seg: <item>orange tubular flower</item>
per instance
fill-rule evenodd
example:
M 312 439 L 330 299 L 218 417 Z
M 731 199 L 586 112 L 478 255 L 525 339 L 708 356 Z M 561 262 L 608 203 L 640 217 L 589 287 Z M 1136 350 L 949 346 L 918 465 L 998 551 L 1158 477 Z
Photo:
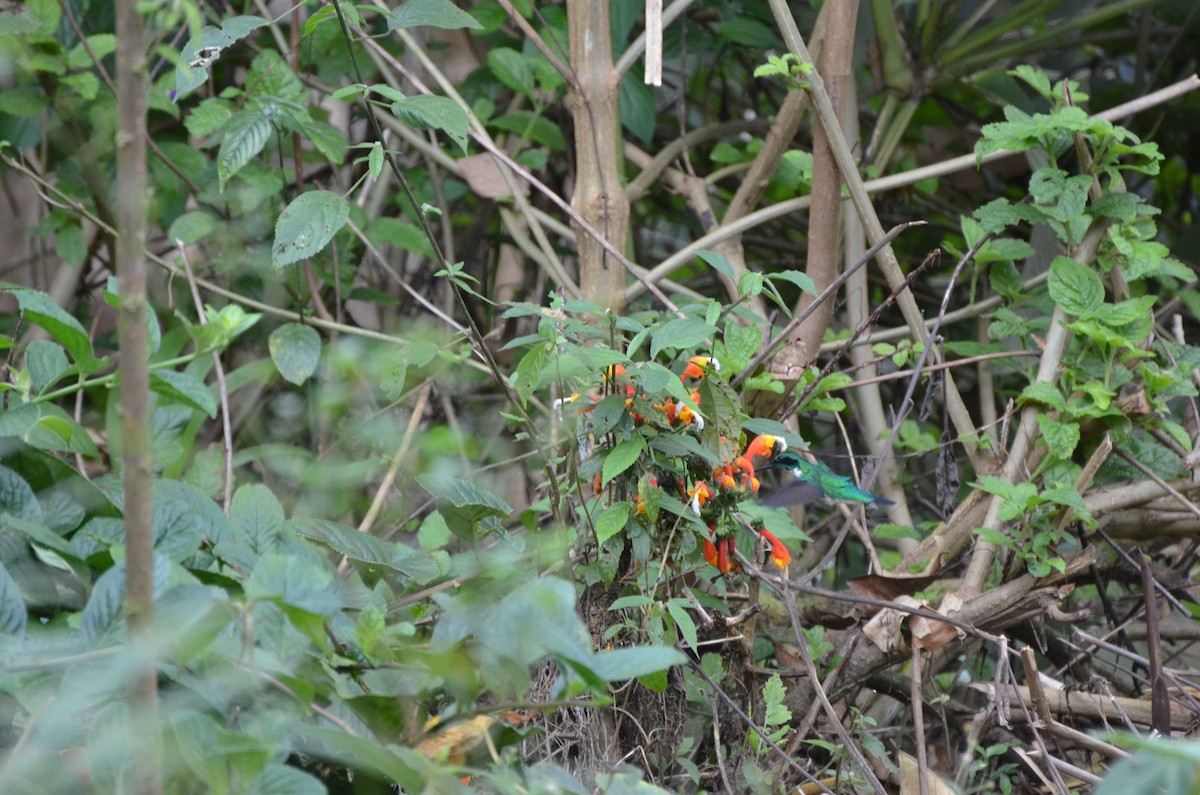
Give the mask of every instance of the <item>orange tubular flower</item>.
M 704 504 L 714 496 L 712 491 L 704 481 L 697 481 L 694 487 L 687 492 L 691 499 L 690 504 L 693 511 L 696 515 L 700 515 L 701 510 Z
M 768 434 L 761 434 L 753 439 L 746 448 L 744 458 L 752 464 L 756 458 L 770 459 L 775 453 L 786 451 L 787 445 L 784 439 Z
M 718 360 L 712 357 L 700 356 L 694 356 L 689 358 L 687 366 L 681 375 L 681 380 L 694 379 L 701 379 L 705 377 L 708 370 L 720 372 L 720 364 Z
M 771 544 L 770 559 L 773 564 L 780 569 L 786 569 L 792 560 L 789 552 L 785 545 L 776 537 L 764 528 L 760 528 L 759 532 L 763 538 Z
M 732 559 L 735 548 L 733 535 L 729 535 L 718 540 L 717 545 L 717 560 L 716 567 L 721 574 L 726 574 L 733 568 L 734 564 Z
M 702 550 L 704 558 L 709 564 L 715 567 L 718 565 L 718 554 L 717 549 L 712 540 L 707 539 L 703 539 L 702 544 Z
M 733 475 L 732 465 L 725 464 L 713 471 L 713 477 L 715 484 L 726 490 L 734 490 L 738 487 Z

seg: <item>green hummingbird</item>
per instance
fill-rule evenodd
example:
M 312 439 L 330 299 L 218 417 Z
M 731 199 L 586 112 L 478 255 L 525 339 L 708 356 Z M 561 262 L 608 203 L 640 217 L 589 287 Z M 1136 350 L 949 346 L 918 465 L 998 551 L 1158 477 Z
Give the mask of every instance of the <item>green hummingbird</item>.
M 811 462 L 794 452 L 784 451 L 771 458 L 768 463 L 761 465 L 760 469 L 791 470 L 799 482 L 795 485 L 783 487 L 763 500 L 764 504 L 771 506 L 779 506 L 799 503 L 806 504 L 814 501 L 822 496 L 835 500 L 890 505 L 892 501 L 865 491 L 858 487 L 850 477 L 838 475 L 820 462 Z

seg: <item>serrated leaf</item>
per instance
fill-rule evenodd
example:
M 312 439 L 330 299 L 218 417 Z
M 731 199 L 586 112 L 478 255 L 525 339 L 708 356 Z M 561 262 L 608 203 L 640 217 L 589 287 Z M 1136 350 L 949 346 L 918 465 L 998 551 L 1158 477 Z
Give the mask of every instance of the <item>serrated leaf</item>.
M 185 373 L 171 370 L 157 370 L 151 372 L 150 385 L 152 391 L 170 397 L 204 413 L 211 418 L 215 418 L 217 414 L 217 401 L 205 384 L 194 377 Z
M 393 111 L 403 122 L 417 129 L 441 130 L 460 146 L 465 155 L 467 148 L 469 119 L 466 112 L 455 102 L 445 97 L 428 95 L 409 96 L 392 104 Z
M 1053 455 L 1063 460 L 1069 460 L 1073 454 L 1080 440 L 1081 435 L 1080 426 L 1075 422 L 1061 422 L 1045 415 L 1038 415 L 1036 419 L 1044 439 Z
M 375 566 L 382 566 L 398 572 L 420 584 L 427 582 L 438 574 L 437 562 L 425 552 L 413 552 L 397 544 L 393 544 L 339 523 L 320 519 L 294 520 L 291 525 L 299 535 L 318 542 L 339 554 L 353 560 Z
M 388 29 L 407 28 L 424 25 L 446 29 L 468 28 L 482 31 L 483 26 L 473 17 L 447 0 L 407 0 L 388 15 L 387 19 Z
M 270 355 L 277 369 L 284 379 L 298 386 L 302 385 L 315 371 L 320 357 L 321 343 L 320 335 L 310 326 L 297 323 L 287 323 L 275 329 L 269 337 L 269 349 Z
M 305 99 L 305 90 L 303 84 L 277 50 L 270 48 L 265 48 L 255 56 L 245 79 L 245 86 L 250 96 L 272 100 L 276 99 L 300 105 Z
M 645 450 L 646 444 L 644 437 L 638 435 L 622 441 L 606 455 L 602 469 L 602 484 L 606 485 L 614 478 L 624 472 L 636 462 Z
M 1025 387 L 1018 398 L 1019 405 L 1029 401 L 1041 403 L 1060 411 L 1065 410 L 1066 406 L 1064 397 L 1056 386 L 1047 382 L 1035 381 Z
M 333 576 L 328 570 L 310 561 L 291 554 L 269 553 L 258 561 L 245 588 L 247 599 L 266 599 L 277 598 L 284 605 L 316 616 L 329 617 L 340 609 L 341 603 Z
M 1052 299 L 1068 314 L 1081 318 L 1089 318 L 1104 304 L 1104 287 L 1099 275 L 1091 268 L 1070 258 L 1059 256 L 1051 262 L 1048 288 Z
M 423 474 L 417 478 L 419 484 L 437 498 L 448 502 L 457 508 L 468 507 L 482 509 L 488 514 L 495 515 L 505 519 L 509 518 L 513 512 L 511 506 L 498 496 L 462 478 L 447 475 Z
M 223 192 L 226 183 L 242 168 L 262 150 L 271 136 L 272 126 L 268 117 L 262 112 L 256 109 L 242 110 L 222 127 L 223 139 L 218 153 L 217 166 L 219 189 Z
M 630 513 L 630 504 L 626 501 L 621 501 L 607 507 L 596 516 L 594 522 L 597 541 L 600 545 L 621 531 L 627 524 Z
M 281 214 L 276 224 L 272 252 L 272 261 L 278 269 L 313 256 L 323 250 L 345 223 L 349 216 L 349 204 L 340 194 L 321 190 L 307 192 L 293 200 Z

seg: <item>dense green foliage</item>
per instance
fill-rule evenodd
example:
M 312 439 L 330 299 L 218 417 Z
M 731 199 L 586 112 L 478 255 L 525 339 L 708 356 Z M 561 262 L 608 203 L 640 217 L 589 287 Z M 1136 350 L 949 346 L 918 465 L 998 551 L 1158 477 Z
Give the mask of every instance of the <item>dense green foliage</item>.
M 1147 552 L 1191 612 L 1192 555 L 1153 526 L 1192 519 L 1176 502 L 1136 525 L 1097 492 L 1135 479 L 1185 484 L 1196 440 L 1197 296 L 1190 256 L 1195 173 L 1176 124 L 1146 136 L 1087 112 L 1158 87 L 1178 56 L 1169 50 L 1150 75 L 1122 26 L 1141 3 L 1010 2 L 978 15 L 961 3 L 864 4 L 858 37 L 875 67 L 856 74 L 871 141 L 855 151 L 869 177 L 905 172 L 943 146 L 977 159 L 973 176 L 928 178 L 876 199 L 880 216 L 908 226 L 892 241 L 934 334 L 917 339 L 893 288 L 862 278 L 835 300 L 805 271 L 806 227 L 766 214 L 735 234 L 721 225 L 790 97 L 812 90 L 813 68 L 789 52 L 767 2 L 695 2 L 665 30 L 666 88 L 651 89 L 633 67 L 620 76 L 621 165 L 633 218 L 630 241 L 608 241 L 631 260 L 625 306 L 613 313 L 574 270 L 573 250 L 586 233 L 566 205 L 573 174 L 567 8 L 550 4 L 409 0 L 397 6 L 305 3 L 272 20 L 263 6 L 149 5 L 152 152 L 149 256 L 159 269 L 150 321 L 157 647 L 125 643 L 120 358 L 112 328 L 116 173 L 111 58 L 117 45 L 107 3 L 38 1 L 0 16 L 0 153 L 6 178 L 37 187 L 36 238 L 55 269 L 6 270 L 0 465 L 0 782 L 3 792 L 126 792 L 134 746 L 158 743 L 166 792 L 512 792 L 788 791 L 815 778 L 832 791 L 868 791 L 880 778 L 900 782 L 916 743 L 903 665 L 926 651 L 925 728 L 954 760 L 937 773 L 968 791 L 1009 790 L 1025 775 L 1013 750 L 1033 741 L 1002 719 L 968 730 L 966 717 L 996 709 L 980 688 L 1011 684 L 995 653 L 997 632 L 1035 645 L 1046 615 L 1093 609 L 1098 626 L 1145 608 L 1143 574 L 1119 556 Z M 760 187 L 766 211 L 811 195 L 821 174 L 805 131 L 790 134 Z M 826 358 L 778 368 L 812 302 L 861 300 L 871 316 L 821 327 Z M 1069 647 L 1046 644 L 1043 665 L 1108 679 L 1130 699 L 1166 685 L 1148 664 L 1145 683 L 1107 659 L 1084 671 Z M 159 724 L 127 707 L 126 673 L 152 654 L 161 686 Z M 792 481 L 791 471 L 848 505 L 791 508 L 767 493 Z M 610 3 L 615 58 L 635 48 L 643 3 Z M 1008 587 L 1034 618 L 970 612 L 980 595 Z M 1181 4 L 1161 3 L 1138 24 L 1195 31 Z M 904 505 L 871 504 L 887 457 Z M 874 601 L 899 598 L 905 612 L 861 635 Z M 1187 787 L 1188 747 L 1146 747 L 1180 761 L 1169 786 Z M 974 634 L 924 634 L 933 607 Z M 1002 150 L 1025 154 L 1030 173 L 981 166 Z M 851 368 L 844 357 L 868 329 L 875 361 Z M 950 386 L 977 412 L 968 430 L 956 425 Z M 879 421 L 864 407 L 869 386 L 895 411 Z M 1073 38 L 1081 45 L 1047 57 L 1043 44 Z M 889 453 L 858 467 L 878 435 Z M 815 581 L 841 593 L 797 600 Z M 794 3 L 806 37 L 816 12 Z M 692 133 L 665 163 L 651 157 Z M 1138 80 L 1109 79 L 1135 63 Z M 878 365 L 887 383 L 857 374 Z

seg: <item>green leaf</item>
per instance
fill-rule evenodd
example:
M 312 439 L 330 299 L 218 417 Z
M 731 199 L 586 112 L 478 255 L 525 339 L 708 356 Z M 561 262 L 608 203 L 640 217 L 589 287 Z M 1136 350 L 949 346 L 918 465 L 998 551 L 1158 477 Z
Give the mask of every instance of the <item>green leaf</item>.
M 654 359 L 664 348 L 679 349 L 694 348 L 709 338 L 715 336 L 715 328 L 702 320 L 695 318 L 674 318 L 656 328 L 651 334 L 650 356 Z
M 11 291 L 17 298 L 21 313 L 27 320 L 41 327 L 62 344 L 82 373 L 86 375 L 91 373 L 107 364 L 107 359 L 97 360 L 94 355 L 92 345 L 87 332 L 75 318 L 57 306 L 47 294 L 39 291 L 27 289 L 16 289 Z
M 284 379 L 298 386 L 302 385 L 315 371 L 320 357 L 321 345 L 320 335 L 310 326 L 297 323 L 287 323 L 275 329 L 269 336 L 269 349 L 270 355 L 277 369 Z
M 469 14 L 457 7 L 448 0 L 408 0 L 391 11 L 387 18 L 388 30 L 425 25 L 446 29 L 468 28 L 482 31 L 483 26 Z
M 630 511 L 630 504 L 626 501 L 621 501 L 609 506 L 599 513 L 594 520 L 597 541 L 600 545 L 621 531 L 626 525 L 629 519 Z
M 18 586 L 1 561 L 0 564 L 0 632 L 19 638 L 24 638 L 28 617 L 27 608 Z
M 437 563 L 427 553 L 410 551 L 398 544 L 393 544 L 339 523 L 320 519 L 294 520 L 291 525 L 299 535 L 318 542 L 349 559 L 375 566 L 382 566 L 398 572 L 422 584 L 438 575 Z
M 698 257 L 720 273 L 732 280 L 734 278 L 734 274 L 732 266 L 728 259 L 723 254 L 705 249 L 697 252 Z
M 507 520 L 512 514 L 512 507 L 501 498 L 464 479 L 452 476 L 427 473 L 417 478 L 419 484 L 439 500 L 443 500 L 458 508 L 469 507 L 481 509 L 488 515 L 494 515 Z
M 606 681 L 621 681 L 642 676 L 686 663 L 686 658 L 683 653 L 673 648 L 658 646 L 642 646 L 598 652 L 591 664 L 592 670 Z
M 638 435 L 622 441 L 605 456 L 602 472 L 602 484 L 606 485 L 614 478 L 629 469 L 639 458 L 645 450 L 646 444 L 644 437 Z
M 217 415 L 218 405 L 215 398 L 203 382 L 188 374 L 171 370 L 156 370 L 151 372 L 150 386 L 153 391 L 183 403 L 213 418 Z
M 1038 415 L 1036 419 L 1042 434 L 1052 454 L 1063 460 L 1069 460 L 1073 454 L 1080 440 L 1081 433 L 1079 423 L 1071 422 L 1061 422 L 1044 415 Z
M 242 168 L 262 150 L 271 136 L 272 126 L 268 117 L 262 112 L 256 109 L 242 110 L 222 127 L 223 139 L 218 153 L 217 166 L 219 189 L 223 192 L 226 183 Z
M 229 516 L 232 532 L 238 543 L 246 545 L 259 554 L 278 550 L 284 531 L 285 517 L 283 508 L 271 490 L 261 484 L 246 484 L 237 489 L 231 502 Z
M 283 210 L 276 224 L 274 241 L 272 247 L 272 261 L 278 269 L 313 256 L 323 250 L 345 223 L 349 216 L 349 203 L 339 194 L 321 190 L 307 192 L 296 198 Z
M 553 347 L 549 342 L 539 342 L 526 353 L 518 364 L 513 379 L 513 386 L 522 403 L 527 403 L 538 385 L 544 367 L 546 359 Z
M 528 59 L 515 50 L 505 47 L 491 48 L 487 54 L 487 64 L 492 73 L 503 85 L 512 90 L 527 97 L 532 97 L 535 89 L 533 70 Z
M 793 270 L 792 269 L 766 275 L 768 279 L 786 281 L 793 284 L 803 292 L 815 295 L 818 293 L 815 284 L 809 275 L 801 271 Z
M 77 223 L 72 222 L 61 228 L 55 234 L 55 251 L 66 264 L 73 268 L 78 268 L 83 262 L 87 253 L 87 246 L 83 236 L 81 226 Z
M 305 88 L 278 50 L 270 48 L 264 48 L 256 55 L 246 76 L 244 84 L 251 97 L 260 97 L 271 101 L 278 100 L 299 105 L 305 102 Z
M 207 80 L 210 66 L 227 48 L 255 29 L 269 24 L 267 20 L 256 16 L 235 16 L 225 20 L 220 28 L 205 25 L 198 40 L 190 38 L 181 51 L 175 74 L 175 88 L 171 98 L 177 102 Z
M 444 517 L 436 510 L 426 516 L 418 530 L 418 541 L 421 547 L 427 550 L 434 550 L 443 548 L 451 539 L 451 532 Z
M 1067 257 L 1057 256 L 1051 264 L 1048 285 L 1051 298 L 1067 313 L 1084 319 L 1091 316 L 1104 304 L 1104 288 L 1099 275 L 1091 268 Z
M 327 789 L 319 779 L 300 769 L 282 764 L 270 764 L 252 781 L 247 791 L 248 795 L 327 795 Z
M 644 146 L 650 146 L 654 133 L 657 120 L 654 89 L 645 84 L 641 76 L 630 70 L 623 75 L 618 88 L 618 109 L 622 124 L 629 132 L 640 140 Z
M 121 561 L 103 574 L 96 580 L 82 614 L 82 630 L 85 641 L 93 647 L 98 647 L 116 639 L 123 631 L 124 621 L 125 561 Z M 166 557 L 156 553 L 154 557 L 153 580 L 155 597 L 160 596 L 165 589 L 170 573 L 170 563 Z
M 687 644 L 691 647 L 693 651 L 698 652 L 698 639 L 696 627 L 694 621 L 686 609 L 687 601 L 682 599 L 671 599 L 666 603 L 667 611 L 675 621 L 681 635 Z
M 178 241 L 186 245 L 190 245 L 201 240 L 217 228 L 217 219 L 209 213 L 202 211 L 194 211 L 182 214 L 171 223 L 167 236 L 172 243 Z
M 25 358 L 34 394 L 38 394 L 58 381 L 71 365 L 62 346 L 46 340 L 35 340 L 27 346 Z
M 467 113 L 455 102 L 445 97 L 428 95 L 417 95 L 393 103 L 392 108 L 401 121 L 417 129 L 440 130 L 449 136 L 461 149 L 464 154 L 467 150 L 469 119 Z
M 246 596 L 251 599 L 276 599 L 286 606 L 317 616 L 330 617 L 340 609 L 341 602 L 333 576 L 328 570 L 293 554 L 269 553 L 260 559 L 246 585 Z
M 1027 402 L 1038 402 L 1060 411 L 1065 410 L 1066 406 L 1064 397 L 1055 385 L 1046 382 L 1036 381 L 1026 386 L 1018 398 L 1018 405 L 1022 405 Z
M 205 99 L 189 112 L 183 124 L 190 134 L 199 138 L 206 137 L 217 130 L 232 118 L 234 112 L 228 101 L 216 97 Z

